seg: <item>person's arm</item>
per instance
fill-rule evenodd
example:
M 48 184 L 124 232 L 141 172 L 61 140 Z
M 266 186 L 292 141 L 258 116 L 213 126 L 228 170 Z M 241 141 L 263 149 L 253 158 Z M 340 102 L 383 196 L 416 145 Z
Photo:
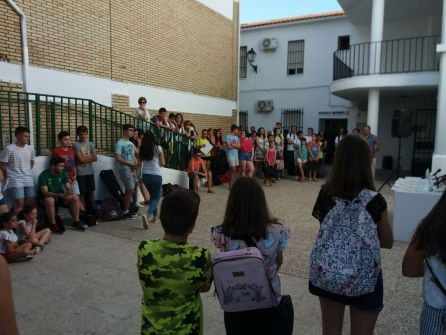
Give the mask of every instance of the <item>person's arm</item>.
M 119 154 L 115 154 L 115 160 L 120 164 L 128 166 L 134 168 L 135 166 L 135 164 L 133 164 L 123 159 L 121 155 Z
M 48 187 L 47 185 L 41 185 L 40 188 L 40 193 L 41 193 L 43 197 L 50 197 L 59 198 L 63 198 L 66 193 L 59 193 L 49 192 Z
M 159 162 L 160 166 L 164 167 L 165 165 L 165 161 L 164 154 L 162 150 L 160 150 L 159 153 Z
M 0 294 L 0 334 L 11 335 L 17 335 L 19 334 L 16 322 L 15 313 L 13 303 L 12 290 L 11 279 L 7 263 L 6 262 L 3 257 L 0 257 L 0 286 L 2 290 L 2 294 Z
M 26 236 L 27 239 L 31 239 L 32 237 L 32 231 L 29 230 L 27 226 L 25 221 L 19 221 L 18 226 L 19 231 L 25 236 Z
M 66 193 L 68 196 L 72 196 L 73 195 L 73 191 L 72 186 L 70 182 L 66 182 L 64 185 L 66 192 Z
M 412 239 L 407 249 L 403 259 L 402 268 L 402 272 L 403 276 L 412 277 L 420 277 L 424 276 L 424 261 L 426 257 L 424 250 L 418 250 L 416 247 L 416 239 L 417 241 L 416 234 Z
M 254 144 L 251 149 L 251 154 L 250 161 L 253 161 L 254 155 Z
M 389 222 L 388 213 L 387 209 L 381 213 L 381 218 L 377 223 L 377 230 L 381 248 L 391 249 L 393 245 L 393 234 L 392 229 Z
M 377 154 L 381 148 L 381 144 L 377 138 L 375 145 L 374 156 L 372 157 L 376 157 Z
M 0 168 L 0 182 L 4 180 L 5 180 L 3 171 L 1 167 Z
M 191 159 L 188 164 L 187 171 L 189 173 L 194 173 L 193 163 L 193 159 Z
M 4 179 L 6 175 L 6 163 L 2 162 L 0 162 L 0 170 L 2 174 L 3 178 L 2 180 L 4 180 Z

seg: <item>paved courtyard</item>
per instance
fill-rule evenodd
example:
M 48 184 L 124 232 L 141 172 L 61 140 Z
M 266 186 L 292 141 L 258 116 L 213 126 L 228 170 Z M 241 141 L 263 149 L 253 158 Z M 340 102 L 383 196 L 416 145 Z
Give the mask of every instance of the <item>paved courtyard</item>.
M 162 230 L 159 224 L 153 224 L 146 232 L 139 219 L 125 222 L 103 222 L 83 233 L 68 230 L 63 236 L 55 236 L 43 253 L 30 262 L 11 265 L 17 318 L 21 334 L 139 334 L 141 291 L 137 277 L 135 252 L 140 240 L 161 237 Z M 310 216 L 321 182 L 306 182 L 301 184 L 291 180 L 282 180 L 274 186 L 265 189 L 271 212 L 290 228 L 292 234 L 280 274 L 284 293 L 292 295 L 295 311 L 295 334 L 309 335 L 322 333 L 318 299 L 308 293 L 308 261 L 314 239 L 318 229 L 317 221 Z M 384 309 L 378 320 L 375 334 L 418 334 L 418 318 L 422 302 L 421 293 L 421 279 L 405 279 L 401 274 L 401 264 L 407 243 L 395 242 L 392 250 L 382 250 L 384 282 Z M 226 187 L 220 186 L 215 188 L 215 194 L 200 192 L 202 201 L 196 227 L 190 239 L 190 243 L 211 248 L 209 240 L 209 227 L 221 223 L 228 194 Z M 223 314 L 212 291 L 202 295 L 204 310 L 205 334 L 224 334 Z M 389 204 L 390 213 L 393 209 L 393 195 L 387 186 L 382 192 Z M 346 313 L 345 334 L 349 333 L 348 313 Z

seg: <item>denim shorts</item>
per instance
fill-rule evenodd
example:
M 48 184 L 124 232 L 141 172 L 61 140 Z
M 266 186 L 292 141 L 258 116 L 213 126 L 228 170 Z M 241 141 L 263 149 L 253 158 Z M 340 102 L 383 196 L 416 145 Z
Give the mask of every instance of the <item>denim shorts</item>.
M 16 188 L 9 188 L 8 190 L 10 195 L 13 200 L 28 198 L 35 198 L 36 196 L 36 191 L 34 186 L 28 186 L 30 187 Z
M 251 159 L 251 152 L 239 152 L 239 160 L 242 161 L 246 161 Z
M 6 205 L 6 201 L 5 197 L 2 197 L 0 200 L 0 206 L 5 205 Z

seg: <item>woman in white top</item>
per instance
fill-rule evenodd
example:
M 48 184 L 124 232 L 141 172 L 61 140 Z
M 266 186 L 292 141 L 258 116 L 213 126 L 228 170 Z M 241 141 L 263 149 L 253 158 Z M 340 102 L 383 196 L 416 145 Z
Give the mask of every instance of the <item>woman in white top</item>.
M 145 97 L 140 97 L 138 100 L 138 108 L 135 109 L 135 117 L 138 118 L 137 124 L 137 128 L 145 128 L 143 124 L 150 121 L 150 114 L 147 108 L 147 101 Z
M 143 165 L 142 170 L 142 178 L 143 182 L 150 194 L 151 202 L 147 211 L 147 215 L 143 215 L 143 227 L 148 230 L 148 222 L 154 223 L 158 219 L 157 212 L 158 203 L 161 197 L 162 181 L 162 175 L 160 167 L 165 165 L 163 152 L 161 146 L 156 144 L 154 135 L 150 130 L 144 134 L 139 151 L 139 157 L 142 161 Z
M 264 156 L 266 151 L 266 142 L 265 129 L 262 127 L 260 127 L 257 132 L 255 147 L 255 156 L 254 154 L 255 170 L 259 173 L 261 173 L 263 169 L 262 170 L 264 160 Z
M 420 320 L 420 335 L 446 335 L 446 192 L 444 192 L 441 198 L 431 211 L 420 223 L 412 239 L 404 257 L 402 270 L 404 276 L 413 277 L 424 277 L 423 286 L 423 294 L 424 302 Z

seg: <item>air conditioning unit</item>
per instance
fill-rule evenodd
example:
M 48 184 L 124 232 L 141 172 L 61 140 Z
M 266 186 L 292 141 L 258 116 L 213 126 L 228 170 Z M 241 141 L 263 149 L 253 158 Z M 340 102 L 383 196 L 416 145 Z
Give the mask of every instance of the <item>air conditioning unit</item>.
M 273 100 L 261 100 L 257 102 L 257 112 L 262 113 L 266 113 L 271 112 L 274 108 L 273 104 Z
M 262 46 L 263 50 L 276 50 L 278 47 L 279 43 L 277 38 L 264 38 L 262 41 Z

